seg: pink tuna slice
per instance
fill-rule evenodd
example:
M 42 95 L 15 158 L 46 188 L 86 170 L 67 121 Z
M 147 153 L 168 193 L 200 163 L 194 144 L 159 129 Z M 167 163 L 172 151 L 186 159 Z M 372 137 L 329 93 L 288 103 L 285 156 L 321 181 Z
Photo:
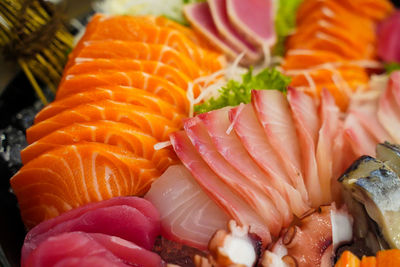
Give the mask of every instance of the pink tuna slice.
M 395 143 L 400 143 L 400 106 L 397 101 L 400 97 L 399 86 L 400 85 L 394 86 L 392 80 L 389 85 L 381 96 L 380 95 L 378 110 L 378 117 L 379 121 L 390 135 L 393 139 Z
M 89 204 L 72 210 L 52 219 L 43 222 L 32 229 L 27 235 L 22 249 L 21 262 L 24 262 L 27 256 L 44 240 L 51 236 L 66 232 L 74 231 L 95 232 L 117 236 L 133 242 L 146 249 L 152 249 L 156 238 L 160 232 L 160 227 L 159 214 L 155 207 L 148 201 L 144 199 L 136 197 L 119 197 L 103 201 Z
M 379 26 L 378 31 L 378 56 L 386 62 L 400 62 L 400 11 L 396 11 L 391 17 L 386 20 Z
M 332 202 L 332 196 L 331 183 L 338 183 L 333 175 L 333 161 L 334 157 L 333 150 L 333 142 L 338 132 L 340 124 L 340 111 L 336 104 L 334 99 L 327 89 L 323 89 L 321 96 L 320 117 L 322 125 L 319 131 L 319 136 L 317 146 L 316 157 L 318 165 L 318 171 L 321 188 L 321 192 L 323 197 L 323 204 L 328 204 Z M 335 155 L 339 158 L 341 156 Z
M 271 241 L 271 236 L 268 228 L 258 215 L 238 196 L 232 192 L 230 188 L 216 175 L 199 155 L 184 131 L 171 133 L 170 138 L 175 151 L 182 162 L 191 173 L 201 187 L 207 194 L 212 199 L 233 219 L 242 225 L 250 225 L 250 231 L 261 237 L 264 246 L 268 245 Z
M 163 262 L 158 254 L 146 250 L 129 241 L 113 236 L 95 233 L 90 234 L 81 232 L 72 232 L 70 233 L 64 233 L 60 235 L 50 237 L 40 244 L 35 251 L 30 254 L 26 262 L 22 263 L 22 267 L 28 267 L 66 266 L 87 266 L 82 264 L 89 258 L 91 263 L 96 263 L 94 266 L 103 266 L 102 262 L 107 264 L 107 266 L 163 266 Z M 99 265 L 95 262 L 101 263 Z
M 258 166 L 250 156 L 239 139 L 235 132 L 231 131 L 228 135 L 226 130 L 230 127 L 229 114 L 230 108 L 224 108 L 199 115 L 198 117 L 202 120 L 213 143 L 218 151 L 231 166 L 244 176 L 249 182 L 255 185 L 271 199 L 283 218 L 284 227 L 286 227 L 292 222 L 293 216 L 286 201 L 280 193 L 273 187 L 274 185 L 270 183 L 269 178 Z
M 272 235 L 278 236 L 282 228 L 282 217 L 272 202 L 263 192 L 258 186 L 248 182 L 246 178 L 238 172 L 219 154 L 202 122 L 198 117 L 194 117 L 185 121 L 184 127 L 188 137 L 203 159 L 208 165 L 218 176 L 222 181 L 226 184 L 239 196 L 255 211 L 268 227 Z
M 145 198 L 154 204 L 156 208 L 160 211 L 162 236 L 174 241 L 203 250 L 207 250 L 207 245 L 213 234 L 220 229 L 226 229 L 229 219 L 222 209 L 215 204 L 200 187 L 191 174 L 183 165 L 175 165 L 168 168 L 166 172 L 153 183 Z
M 263 127 L 269 141 L 275 152 L 279 155 L 294 186 L 301 194 L 304 201 L 309 201 L 308 194 L 305 186 L 301 167 L 300 150 L 298 139 L 288 102 L 283 94 L 276 90 L 252 90 L 252 103 L 259 121 Z
M 184 14 L 187 19 L 197 32 L 204 36 L 212 44 L 226 54 L 230 59 L 234 59 L 239 55 L 238 51 L 230 44 L 223 39 L 220 35 L 213 20 L 209 6 L 207 2 L 203 2 L 201 3 L 195 3 L 184 6 Z
M 328 204 L 331 202 L 324 203 L 323 199 L 323 195 L 321 191 L 321 186 L 318 174 L 318 169 L 316 157 L 316 145 L 319 126 L 320 124 L 315 103 L 312 98 L 303 92 L 298 91 L 293 88 L 289 88 L 288 91 L 287 98 L 292 111 L 292 115 L 297 131 L 300 143 L 302 164 L 304 171 L 305 182 L 311 203 L 311 206 L 315 208 L 323 204 Z
M 275 11 L 274 0 L 249 0 L 245 1 L 241 0 L 227 0 L 227 10 L 229 19 L 233 26 L 251 43 L 259 47 L 270 47 L 276 42 L 274 16 L 275 18 Z
M 226 0 L 208 0 L 209 8 L 210 8 L 213 20 L 220 35 L 228 42 L 238 51 L 241 51 L 245 53 L 245 58 L 243 59 L 247 61 L 243 63 L 251 64 L 261 60 L 262 54 L 258 52 L 256 48 L 240 35 L 234 28 L 231 24 L 228 17 L 226 4 Z
M 277 189 L 286 200 L 290 206 L 292 211 L 296 216 L 300 217 L 310 209 L 310 208 L 303 200 L 301 195 L 291 184 L 290 178 L 287 176 L 286 171 L 282 168 L 283 163 L 273 149 L 261 125 L 258 120 L 251 104 L 241 104 L 239 107 L 235 108 L 230 111 L 230 120 L 233 124 L 235 132 L 243 145 L 252 158 L 264 171 L 268 176 L 268 178 L 272 186 Z

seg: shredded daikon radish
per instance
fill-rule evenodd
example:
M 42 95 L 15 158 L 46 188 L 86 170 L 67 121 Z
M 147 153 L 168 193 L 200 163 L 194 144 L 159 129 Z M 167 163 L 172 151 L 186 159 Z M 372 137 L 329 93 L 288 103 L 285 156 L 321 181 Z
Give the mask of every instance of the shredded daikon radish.
M 166 142 L 162 142 L 156 143 L 153 147 L 155 151 L 160 150 L 167 147 L 171 146 L 173 144 L 169 141 L 164 141 Z
M 188 83 L 188 88 L 186 94 L 186 96 L 189 102 L 189 117 L 193 117 L 194 113 L 194 95 L 193 90 L 194 86 L 195 85 L 191 82 Z
M 310 89 L 316 92 L 317 92 L 317 88 L 315 83 L 313 79 L 309 73 L 305 72 L 303 74 L 305 77 L 308 83 L 309 83 Z

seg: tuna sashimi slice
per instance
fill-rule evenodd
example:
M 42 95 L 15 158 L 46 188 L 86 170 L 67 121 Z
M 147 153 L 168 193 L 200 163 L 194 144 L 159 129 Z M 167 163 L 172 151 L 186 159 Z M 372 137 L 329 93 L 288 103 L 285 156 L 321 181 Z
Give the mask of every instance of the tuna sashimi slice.
M 303 200 L 301 195 L 291 184 L 290 178 L 287 176 L 286 172 L 282 166 L 283 163 L 273 149 L 261 125 L 258 120 L 251 104 L 242 104 L 238 107 L 230 110 L 230 120 L 233 124 L 235 132 L 243 145 L 252 158 L 264 171 L 267 175 L 267 178 L 273 187 L 280 192 L 282 196 L 284 196 L 292 211 L 296 216 L 300 217 L 310 209 L 310 208 Z
M 160 232 L 160 220 L 158 211 L 150 202 L 144 199 L 136 197 L 118 197 L 107 200 L 89 204 L 69 211 L 38 225 L 28 232 L 22 249 L 21 262 L 23 263 L 33 250 L 35 250 L 40 243 L 53 236 L 68 232 L 80 231 L 88 233 L 100 233 L 109 235 L 119 237 L 134 243 L 146 249 L 152 249 L 156 238 Z
M 157 114 L 161 115 L 172 121 L 179 123 L 182 119 L 186 117 L 185 114 L 176 107 L 169 103 L 163 100 L 155 94 L 139 89 L 131 87 L 119 86 L 108 86 L 105 88 L 95 88 L 79 93 L 71 95 L 70 96 L 51 103 L 43 108 L 35 117 L 35 123 L 39 123 L 39 122 L 54 116 L 65 110 L 84 104 L 105 100 L 111 100 L 124 103 L 147 107 L 153 110 Z
M 393 85 L 392 87 L 390 83 L 389 85 L 381 96 L 380 96 L 378 108 L 378 117 L 379 121 L 390 135 L 396 143 L 400 143 L 400 105 L 397 103 L 400 97 L 399 91 L 398 89 L 396 93 L 393 89 Z
M 151 160 L 162 173 L 165 170 L 171 165 L 177 162 L 176 156 L 172 150 L 166 148 L 158 150 L 154 150 L 154 145 L 160 142 L 152 136 L 143 132 L 139 129 L 124 123 L 103 120 L 99 121 L 83 123 L 76 123 L 65 127 L 55 131 L 33 143 L 21 151 L 21 157 L 23 164 L 27 164 L 28 162 L 49 151 L 63 146 L 70 145 L 81 142 L 94 142 L 107 144 L 119 147 L 125 150 L 129 151 L 138 156 Z
M 225 108 L 198 115 L 198 118 L 201 119 L 209 134 L 213 143 L 218 151 L 230 165 L 245 177 L 248 181 L 256 186 L 273 201 L 273 203 L 282 216 L 284 227 L 288 226 L 292 222 L 293 216 L 286 201 L 280 193 L 274 188 L 274 184 L 269 182 L 269 178 L 258 166 L 250 156 L 234 131 L 227 133 L 227 129 L 229 128 L 231 123 L 229 119 L 229 108 Z
M 129 124 L 153 136 L 160 141 L 165 141 L 170 133 L 176 131 L 180 126 L 175 124 L 171 121 L 162 116 L 158 115 L 151 109 L 140 106 L 134 105 L 108 100 L 89 103 L 68 109 L 55 116 L 34 125 L 28 129 L 26 133 L 28 143 L 32 143 L 38 140 L 54 131 L 74 123 L 92 122 L 102 120 L 107 120 Z
M 195 29 L 197 31 L 207 39 L 220 50 L 232 59 L 236 58 L 240 53 L 229 43 L 222 38 L 219 33 L 212 17 L 209 5 L 206 1 L 202 3 L 195 3 L 184 6 L 184 14 L 187 19 L 190 23 Z
M 305 93 L 289 87 L 287 96 L 289 104 L 291 108 L 293 120 L 297 130 L 298 138 L 301 150 L 301 158 L 305 181 L 306 186 L 311 204 L 312 207 L 316 208 L 323 204 L 328 204 L 331 202 L 324 203 L 323 196 L 323 192 L 321 192 L 321 186 L 318 174 L 318 167 L 316 157 L 316 151 L 318 131 L 320 123 L 317 112 L 317 108 L 312 98 Z
M 184 125 L 185 132 L 198 152 L 211 169 L 216 173 L 221 180 L 226 184 L 252 208 L 263 220 L 271 232 L 271 234 L 277 236 L 282 228 L 283 221 L 281 215 L 270 198 L 269 199 L 257 184 L 249 183 L 246 178 L 234 169 L 219 153 L 213 143 L 203 123 L 198 117 L 194 117 L 187 120 Z
M 228 223 L 229 218 L 207 195 L 201 188 L 188 170 L 182 165 L 175 165 L 168 168 L 164 174 L 154 182 L 145 197 L 148 200 L 160 211 L 162 236 L 174 241 L 206 251 L 208 243 L 212 236 L 217 230 L 226 228 Z
M 154 180 L 159 177 L 160 173 L 152 162 L 146 159 L 138 157 L 131 153 L 118 147 L 97 143 L 83 143 L 52 150 L 31 161 L 20 169 L 10 180 L 11 185 L 17 197 L 21 212 L 22 218 L 26 226 L 30 228 L 45 220 L 52 218 L 72 209 L 89 203 L 103 200 L 118 196 L 136 195 L 141 196 L 145 194 Z
M 232 218 L 242 225 L 250 225 L 250 231 L 260 236 L 263 241 L 263 245 L 265 246 L 271 242 L 271 236 L 268 228 L 258 215 L 237 195 L 214 173 L 197 152 L 195 148 L 191 143 L 185 132 L 181 131 L 170 134 L 171 142 L 175 151 L 182 162 L 186 166 L 198 183 L 208 196 Z
M 234 28 L 231 24 L 228 17 L 226 4 L 226 0 L 208 0 L 208 2 L 212 17 L 216 27 L 220 35 L 226 40 L 238 51 L 243 51 L 245 54 L 245 59 L 249 64 L 254 63 L 261 59 L 262 55 L 257 49 L 239 34 Z
M 275 6 L 274 0 L 250 0 L 246 1 L 238 0 L 227 0 L 227 10 L 229 19 L 232 24 L 248 41 L 257 46 L 263 47 L 267 46 L 269 48 L 276 42 L 275 29 Z
M 106 266 L 147 266 L 149 267 L 165 265 L 159 255 L 144 249 L 131 242 L 118 237 L 95 233 L 71 232 L 51 237 L 39 245 L 37 249 L 31 253 L 22 266 L 36 267 L 65 266 L 90 266 L 85 264 L 96 264 L 91 266 L 105 266 L 102 264 L 106 263 Z
M 300 152 L 299 142 L 289 106 L 288 102 L 283 94 L 276 90 L 252 90 L 252 103 L 255 110 L 256 114 L 264 129 L 268 139 L 275 152 L 279 155 L 294 186 L 301 194 L 305 201 L 309 201 L 308 194 L 303 179 L 303 175 L 301 167 Z

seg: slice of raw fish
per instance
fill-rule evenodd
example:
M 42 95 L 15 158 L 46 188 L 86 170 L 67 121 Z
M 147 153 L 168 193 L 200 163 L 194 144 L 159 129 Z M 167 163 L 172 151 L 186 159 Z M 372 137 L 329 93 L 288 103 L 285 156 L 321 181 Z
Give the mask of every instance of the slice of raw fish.
M 250 156 L 234 131 L 227 133 L 227 129 L 230 127 L 229 112 L 230 108 L 227 107 L 199 115 L 198 118 L 201 119 L 209 134 L 213 143 L 218 151 L 230 165 L 245 177 L 248 181 L 256 186 L 273 201 L 273 203 L 282 216 L 284 227 L 288 226 L 292 222 L 293 216 L 286 201 L 279 191 L 274 188 L 274 184 L 269 181 L 269 177 L 261 170 Z
M 177 162 L 176 156 L 171 149 L 166 148 L 154 151 L 154 147 L 159 141 L 152 136 L 143 132 L 137 128 L 124 123 L 103 120 L 99 121 L 82 123 L 75 123 L 55 131 L 31 144 L 21 151 L 21 157 L 23 164 L 27 164 L 28 162 L 49 151 L 63 146 L 70 145 L 81 142 L 94 142 L 107 144 L 119 147 L 123 149 L 131 152 L 137 156 L 145 158 L 153 162 L 161 172 L 165 171 L 169 166 Z
M 208 2 L 203 2 L 201 3 L 195 3 L 184 6 L 184 14 L 187 19 L 190 23 L 195 29 L 197 31 L 207 39 L 217 48 L 223 52 L 231 59 L 236 58 L 240 53 L 229 43 L 222 38 L 219 33 L 213 20 L 209 6 Z
M 248 41 L 257 46 L 270 48 L 276 42 L 275 27 L 275 14 L 276 8 L 273 0 L 250 0 L 246 1 L 238 0 L 227 0 L 227 10 L 229 19 L 232 24 Z
M 59 129 L 75 123 L 92 122 L 102 120 L 107 120 L 124 123 L 128 124 L 141 130 L 153 136 L 158 140 L 165 141 L 170 133 L 178 130 L 180 126 L 175 124 L 171 121 L 162 116 L 155 114 L 153 110 L 151 109 L 135 105 L 127 104 L 110 100 L 105 100 L 92 103 L 84 104 L 64 111 L 59 114 L 30 127 L 27 131 L 27 140 L 30 144 Z
M 113 236 L 96 233 L 71 232 L 55 236 L 49 238 L 40 244 L 35 251 L 33 251 L 22 265 L 22 267 L 33 267 L 38 266 L 42 267 L 53 266 L 79 266 L 75 260 L 79 260 L 81 264 L 87 260 L 87 257 L 91 258 L 93 264 L 101 259 L 110 266 L 149 266 L 147 267 L 163 266 L 164 264 L 160 256 L 155 253 L 144 249 L 129 241 Z
M 318 131 L 320 124 L 316 106 L 314 100 L 304 92 L 300 92 L 293 88 L 288 88 L 287 98 L 292 112 L 292 116 L 297 130 L 298 137 L 301 153 L 301 160 L 304 173 L 305 184 L 308 192 L 308 194 L 312 207 L 318 207 L 323 204 L 328 204 L 331 202 L 324 203 L 323 194 L 321 190 L 321 185 L 318 174 L 318 168 L 316 156 L 316 149 L 317 145 Z
M 256 114 L 264 129 L 268 139 L 275 152 L 279 155 L 294 186 L 301 194 L 304 201 L 309 201 L 308 194 L 303 179 L 303 175 L 301 167 L 300 152 L 299 142 L 289 106 L 288 102 L 283 94 L 276 90 L 252 90 L 252 103 L 255 110 Z
M 390 87 L 394 96 L 394 98 L 396 101 L 397 106 L 400 107 L 400 71 L 395 71 L 390 75 L 389 84 Z
M 245 57 L 246 63 L 251 64 L 256 62 L 260 60 L 263 55 L 251 44 L 238 33 L 229 20 L 227 10 L 226 4 L 226 0 L 208 0 L 209 7 L 211 12 L 212 18 L 217 29 L 220 35 L 232 45 L 237 51 L 241 51 L 245 53 Z
M 41 223 L 28 232 L 25 239 L 21 255 L 22 264 L 28 257 L 40 244 L 50 237 L 58 235 L 63 233 L 79 231 L 89 233 L 99 233 L 119 237 L 134 243 L 139 246 L 149 250 L 153 247 L 156 238 L 160 233 L 160 217 L 156 208 L 148 201 L 144 199 L 136 197 L 118 197 L 107 200 L 88 204 L 69 211 L 54 218 Z
M 378 36 L 377 49 L 379 57 L 386 62 L 400 62 L 400 11 L 396 11 L 392 16 L 381 23 L 378 28 Z
M 211 199 L 225 211 L 229 216 L 240 224 L 250 226 L 250 231 L 258 235 L 263 241 L 263 245 L 265 246 L 271 242 L 271 236 L 268 228 L 258 215 L 238 196 L 234 193 L 231 190 L 210 168 L 199 155 L 184 131 L 183 131 L 173 133 L 170 135 L 171 141 L 175 151 L 182 162 L 188 169 L 201 187 Z
M 400 97 L 400 93 L 398 89 L 397 92 L 394 91 L 394 86 L 389 85 L 381 96 L 380 96 L 378 108 L 378 117 L 379 121 L 390 135 L 396 143 L 400 143 L 400 106 L 397 102 L 396 98 L 399 99 Z M 398 84 L 397 87 L 398 88 Z
M 156 168 L 153 162 L 135 155 L 127 151 L 117 147 L 99 143 L 80 143 L 49 151 L 25 165 L 11 178 L 10 182 L 14 192 L 17 197 L 23 221 L 27 227 L 31 228 L 41 222 L 55 217 L 67 211 L 89 203 L 103 200 L 118 196 L 142 196 L 147 192 L 152 182 L 161 175 Z
M 272 235 L 277 236 L 282 228 L 283 222 L 281 215 L 270 198 L 267 197 L 257 184 L 249 183 L 246 178 L 238 172 L 219 154 L 210 137 L 202 121 L 197 117 L 193 117 L 185 121 L 184 128 L 187 135 L 196 149 L 203 159 L 219 178 L 226 184 L 252 208 L 263 220 L 270 230 Z
M 167 238 L 174 241 L 203 250 L 206 250 L 209 241 L 214 233 L 220 229 L 226 229 L 229 219 L 222 209 L 217 206 L 207 195 L 201 188 L 189 171 L 182 165 L 175 165 L 168 168 L 161 177 L 154 182 L 145 197 L 148 200 L 159 210 L 161 217 L 161 227 L 162 235 Z
M 230 110 L 230 120 L 233 124 L 234 129 L 241 142 L 254 161 L 268 174 L 268 178 L 271 184 L 275 188 L 285 197 L 293 212 L 296 216 L 300 217 L 311 208 L 304 202 L 300 193 L 291 185 L 291 181 L 283 167 L 282 168 L 283 163 L 273 149 L 261 125 L 258 120 L 251 104 L 242 104 L 238 107 Z

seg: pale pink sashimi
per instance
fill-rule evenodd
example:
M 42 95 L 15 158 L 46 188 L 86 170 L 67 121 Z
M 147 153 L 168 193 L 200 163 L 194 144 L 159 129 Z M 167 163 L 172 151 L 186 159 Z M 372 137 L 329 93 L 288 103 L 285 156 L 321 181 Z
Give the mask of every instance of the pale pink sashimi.
M 194 117 L 185 121 L 184 128 L 187 135 L 196 149 L 203 159 L 219 178 L 227 185 L 251 207 L 263 220 L 268 227 L 272 235 L 277 236 L 282 228 L 283 222 L 282 216 L 272 202 L 257 185 L 248 182 L 246 178 L 234 169 L 219 153 L 213 143 L 203 123 L 198 117 Z
M 117 197 L 111 199 L 82 206 L 69 211 L 42 223 L 33 228 L 26 236 L 22 250 L 21 261 L 24 262 L 32 251 L 42 242 L 51 237 L 67 232 L 72 232 L 79 231 L 89 233 L 100 233 L 119 237 L 134 243 L 146 249 L 152 249 L 156 238 L 160 233 L 160 217 L 156 208 L 148 201 L 144 199 L 136 197 Z
M 304 181 L 301 166 L 299 142 L 289 106 L 288 102 L 283 94 L 276 90 L 252 90 L 252 103 L 255 110 L 256 114 L 264 129 L 268 139 L 275 152 L 279 155 L 294 186 L 302 195 L 302 196 L 305 201 L 309 201 L 308 195 Z
M 230 218 L 207 195 L 201 188 L 189 171 L 182 165 L 175 165 L 169 167 L 152 185 L 145 197 L 148 200 L 160 211 L 161 219 L 161 227 L 162 235 L 167 238 L 174 241 L 206 251 L 208 243 L 212 236 L 217 230 L 226 228 Z
M 344 130 L 347 141 L 350 143 L 355 155 L 359 157 L 364 155 L 368 155 L 374 157 L 375 155 L 375 148 L 377 144 L 373 136 L 369 134 L 355 115 L 350 112 L 345 119 Z
M 317 112 L 317 108 L 312 98 L 303 92 L 298 91 L 293 88 L 289 88 L 287 98 L 292 111 L 292 116 L 297 130 L 298 138 L 301 150 L 301 159 L 304 175 L 305 182 L 311 204 L 314 208 L 318 207 L 324 203 L 323 197 L 323 193 L 321 190 L 321 186 L 318 174 L 318 167 L 316 157 L 316 151 L 318 131 L 320 123 Z M 324 204 L 329 204 L 329 202 Z
M 229 216 L 240 224 L 250 226 L 250 231 L 261 237 L 264 246 L 270 243 L 272 239 L 268 228 L 258 215 L 239 197 L 234 193 L 231 190 L 209 167 L 197 152 L 184 131 L 183 131 L 173 133 L 170 135 L 171 141 L 175 151 L 182 162 L 188 169 L 201 187 L 213 201 L 222 208 Z
M 201 119 L 209 134 L 213 143 L 218 151 L 224 158 L 227 162 L 247 179 L 247 181 L 258 187 L 268 198 L 272 200 L 275 206 L 282 216 L 284 227 L 286 227 L 292 222 L 293 216 L 286 201 L 282 195 L 274 188 L 274 184 L 269 181 L 269 177 L 261 170 L 250 156 L 234 131 L 227 133 L 227 129 L 230 127 L 231 123 L 229 119 L 229 112 L 230 108 L 227 107 L 199 115 L 198 118 Z
M 318 166 L 319 179 L 321 187 L 321 191 L 323 198 L 323 204 L 328 204 L 332 202 L 332 196 L 331 183 L 338 183 L 333 175 L 333 163 L 334 157 L 339 158 L 343 155 L 334 154 L 333 146 L 334 140 L 337 135 L 340 124 L 340 111 L 338 107 L 335 103 L 335 100 L 327 89 L 323 89 L 322 92 L 321 97 L 320 116 L 322 125 L 319 131 L 319 135 L 316 154 Z
M 400 143 L 400 105 L 397 104 L 396 97 L 399 98 L 399 94 L 393 91 L 393 86 L 389 85 L 381 96 L 380 95 L 378 110 L 378 117 L 379 121 L 390 135 L 393 139 L 395 143 Z
M 395 71 L 390 75 L 389 86 L 391 87 L 392 93 L 394 96 L 394 98 L 396 101 L 397 106 L 400 107 L 400 71 Z
M 235 108 L 230 111 L 230 119 L 233 124 L 234 130 L 247 151 L 253 159 L 268 175 L 271 184 L 287 199 L 292 211 L 296 216 L 300 217 L 310 209 L 307 203 L 303 200 L 301 195 L 291 184 L 290 180 L 282 166 L 283 164 L 271 146 L 265 133 L 264 130 L 258 120 L 251 104 L 241 104 L 239 107 Z

